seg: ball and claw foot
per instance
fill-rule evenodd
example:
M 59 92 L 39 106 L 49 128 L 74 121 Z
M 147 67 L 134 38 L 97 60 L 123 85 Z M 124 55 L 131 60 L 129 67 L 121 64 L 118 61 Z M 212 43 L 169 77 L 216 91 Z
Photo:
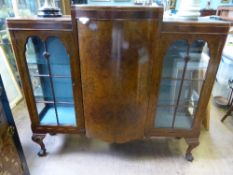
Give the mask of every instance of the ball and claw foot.
M 50 136 L 55 136 L 57 134 L 55 133 L 49 133 Z
M 47 155 L 46 149 L 44 143 L 43 144 L 43 139 L 44 139 L 46 135 L 44 134 L 33 134 L 32 139 L 34 142 L 40 145 L 41 149 L 38 153 L 37 155 L 40 157 L 43 157 Z
M 194 159 L 192 153 L 187 153 L 185 157 L 187 161 L 192 162 Z
M 47 154 L 46 149 L 44 150 L 41 149 L 37 154 L 39 157 L 45 157 Z
M 186 160 L 192 162 L 194 159 L 192 154 L 191 151 L 199 145 L 199 141 L 198 138 L 187 138 L 185 139 L 188 145 L 188 147 L 186 151 L 186 155 L 185 156 Z

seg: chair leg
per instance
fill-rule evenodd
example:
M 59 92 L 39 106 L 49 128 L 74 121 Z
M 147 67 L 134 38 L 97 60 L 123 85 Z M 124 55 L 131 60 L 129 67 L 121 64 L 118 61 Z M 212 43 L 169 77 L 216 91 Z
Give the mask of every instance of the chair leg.
M 224 116 L 222 117 L 221 122 L 225 122 L 224 121 L 229 115 L 231 115 L 231 113 L 233 110 L 233 106 L 231 107 L 230 108 Z

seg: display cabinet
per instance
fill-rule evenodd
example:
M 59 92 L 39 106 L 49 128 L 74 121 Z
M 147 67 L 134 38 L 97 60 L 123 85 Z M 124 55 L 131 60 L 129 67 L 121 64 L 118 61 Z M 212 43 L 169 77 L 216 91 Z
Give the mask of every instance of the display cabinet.
M 42 141 L 46 133 L 54 134 L 57 133 L 84 133 L 84 125 L 80 77 L 79 60 L 77 59 L 78 51 L 74 46 L 75 42 L 73 38 L 71 19 L 67 16 L 62 18 L 54 19 L 23 19 L 8 20 L 8 26 L 11 34 L 13 46 L 15 54 L 17 59 L 18 67 L 20 73 L 25 96 L 31 119 L 33 133 L 32 140 L 41 145 L 42 149 L 38 154 L 42 156 L 46 154 L 45 146 Z
M 198 139 L 200 132 L 200 128 L 209 99 L 226 37 L 229 29 L 230 24 L 206 19 L 195 21 L 184 21 L 169 19 L 163 19 L 163 8 L 154 6 L 99 6 L 77 5 L 72 7 L 72 19 L 68 17 L 57 18 L 9 19 L 8 26 L 21 77 L 25 97 L 32 122 L 33 140 L 39 144 L 42 148 L 39 155 L 45 155 L 46 151 L 43 139 L 46 133 L 76 133 L 83 134 L 113 143 L 122 143 L 147 137 L 159 136 L 166 137 L 183 137 L 189 145 L 186 154 L 187 161 L 193 159 L 191 152 L 199 143 Z

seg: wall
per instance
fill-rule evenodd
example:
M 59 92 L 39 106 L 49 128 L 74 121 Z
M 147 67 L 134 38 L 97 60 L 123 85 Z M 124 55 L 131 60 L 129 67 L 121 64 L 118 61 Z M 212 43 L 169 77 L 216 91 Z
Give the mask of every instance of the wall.
M 221 3 L 222 0 L 211 0 L 211 8 L 216 9 L 217 9 L 218 6 L 223 5 L 233 5 L 233 0 L 229 0 L 229 3 Z M 207 0 L 200 0 L 201 2 L 201 8 L 205 8 L 207 5 Z M 183 0 L 177 0 L 176 10 L 177 9 L 178 11 L 180 4 L 180 2 Z
M 134 0 L 130 0 L 127 2 L 116 2 L 113 0 L 108 1 L 110 2 L 93 2 L 92 0 L 88 0 L 88 3 L 91 4 L 96 5 L 94 4 L 103 5 L 118 5 L 118 4 L 122 5 L 126 5 L 133 4 Z M 233 5 L 233 0 L 229 0 L 229 3 L 221 3 L 222 0 L 211 0 L 211 8 L 215 9 L 220 5 Z M 207 5 L 207 0 L 200 0 L 201 2 L 201 8 L 205 8 Z M 177 8 L 177 11 L 180 5 L 181 0 L 177 0 L 176 10 Z M 155 1 L 157 0 L 153 0 Z

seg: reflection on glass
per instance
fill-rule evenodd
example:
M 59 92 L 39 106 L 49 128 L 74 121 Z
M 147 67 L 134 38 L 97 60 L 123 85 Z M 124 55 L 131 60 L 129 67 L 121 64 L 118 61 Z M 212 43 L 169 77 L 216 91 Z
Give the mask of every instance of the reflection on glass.
M 170 106 L 166 106 L 162 107 L 157 107 L 157 112 L 155 120 L 156 127 L 163 128 L 170 128 L 172 125 L 173 116 L 174 112 L 174 107 Z
M 53 101 L 52 88 L 51 86 L 49 77 L 39 77 L 31 76 L 31 82 L 33 90 L 33 92 L 36 102 L 39 101 L 44 101 L 42 100 L 49 101 Z
M 159 105 L 163 106 L 163 105 L 167 106 L 165 105 L 175 105 L 177 100 L 178 94 L 178 89 L 179 91 L 181 81 L 179 80 L 163 79 L 162 79 L 160 83 L 159 100 Z
M 32 87 L 34 96 L 41 125 L 76 126 L 76 120 L 74 106 L 71 75 L 70 68 L 70 59 L 68 54 L 62 43 L 58 38 L 54 37 L 48 38 L 45 42 L 41 41 L 38 37 L 30 37 L 27 42 L 25 54 Z M 47 56 L 43 53 L 48 53 L 49 56 Z
M 155 127 L 160 128 L 170 128 L 191 129 L 196 110 L 200 96 L 201 91 L 209 61 L 209 52 L 208 47 L 206 42 L 201 40 L 197 40 L 190 45 L 185 41 L 178 41 L 172 44 L 168 50 L 166 55 L 164 59 L 162 77 L 160 85 L 159 97 L 157 105 L 157 109 L 155 123 Z
M 36 103 L 38 114 L 39 114 L 40 122 L 41 125 L 49 125 L 56 126 L 58 121 L 57 118 L 56 112 L 54 104 L 44 103 Z
M 177 41 L 169 48 L 165 57 L 164 62 L 163 64 L 167 66 L 163 66 L 163 70 L 162 75 L 163 78 L 169 78 L 180 79 L 182 74 L 182 72 L 184 68 L 184 55 L 186 55 L 188 50 L 188 44 L 184 41 Z

